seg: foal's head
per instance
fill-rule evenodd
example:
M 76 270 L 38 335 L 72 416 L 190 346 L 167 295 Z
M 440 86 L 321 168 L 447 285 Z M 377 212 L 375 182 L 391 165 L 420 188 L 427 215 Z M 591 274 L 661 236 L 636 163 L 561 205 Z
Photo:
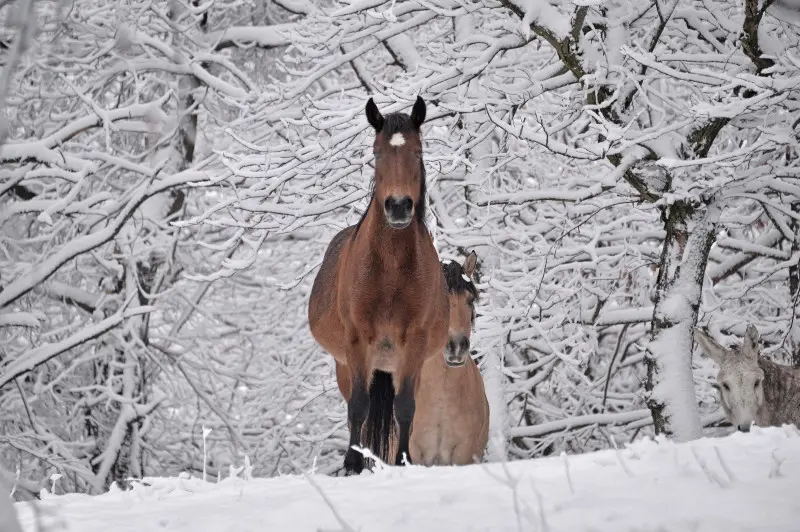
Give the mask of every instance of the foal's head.
M 478 297 L 478 292 L 472 278 L 477 262 L 477 256 L 473 250 L 461 265 L 451 261 L 443 261 L 442 266 L 448 289 L 450 306 L 449 338 L 444 353 L 445 363 L 451 367 L 458 367 L 463 366 L 470 355 L 470 339 L 472 326 L 475 318 L 475 303 Z
M 376 207 L 383 210 L 387 224 L 394 229 L 404 229 L 410 225 L 415 215 L 419 221 L 424 223 L 425 207 L 425 181 L 420 128 L 425 119 L 426 107 L 422 98 L 418 97 L 410 115 L 403 113 L 392 113 L 383 117 L 371 97 L 366 106 L 366 114 L 368 121 L 376 133 L 374 144 L 375 168 L 375 186 L 373 200 L 377 201 Z
M 720 394 L 722 406 L 729 421 L 741 431 L 748 432 L 759 408 L 764 400 L 763 385 L 764 373 L 757 363 L 760 353 L 759 334 L 753 324 L 748 324 L 742 345 L 731 349 L 723 347 L 702 330 L 695 328 L 694 336 L 701 347 L 720 367 L 716 386 Z

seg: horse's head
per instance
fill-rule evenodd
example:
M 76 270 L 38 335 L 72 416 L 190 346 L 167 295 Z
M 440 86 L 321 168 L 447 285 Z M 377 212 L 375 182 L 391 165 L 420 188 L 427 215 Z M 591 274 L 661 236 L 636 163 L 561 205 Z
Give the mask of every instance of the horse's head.
M 463 366 L 470 355 L 470 336 L 475 317 L 475 303 L 478 298 L 478 291 L 472 279 L 477 262 L 477 256 L 473 250 L 465 260 L 463 265 L 450 261 L 443 261 L 442 266 L 444 275 L 447 285 L 450 305 L 449 337 L 444 353 L 445 363 L 451 367 L 458 367 Z
M 701 347 L 719 366 L 716 387 L 719 391 L 722 405 L 727 418 L 739 431 L 748 432 L 759 408 L 764 400 L 763 386 L 764 374 L 757 361 L 760 354 L 759 333 L 753 325 L 748 324 L 742 345 L 731 349 L 723 347 L 702 330 L 695 328 L 694 336 Z
M 415 214 L 419 220 L 424 223 L 425 203 L 425 181 L 420 128 L 425 119 L 426 107 L 422 98 L 418 97 L 410 115 L 403 113 L 392 113 L 383 117 L 371 97 L 366 106 L 366 116 L 376 133 L 374 144 L 375 168 L 375 187 L 373 199 L 377 201 L 376 207 L 382 208 L 388 225 L 395 229 L 403 229 L 409 226 Z

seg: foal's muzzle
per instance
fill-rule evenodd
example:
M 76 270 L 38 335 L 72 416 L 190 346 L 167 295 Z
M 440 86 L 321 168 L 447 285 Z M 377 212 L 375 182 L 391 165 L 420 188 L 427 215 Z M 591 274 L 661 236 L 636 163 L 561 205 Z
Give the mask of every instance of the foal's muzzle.
M 407 196 L 398 198 L 389 196 L 384 203 L 384 208 L 387 221 L 392 228 L 398 229 L 402 229 L 406 227 L 410 224 L 412 219 L 413 201 L 411 197 Z
M 463 335 L 458 335 L 456 336 L 451 336 L 445 348 L 444 355 L 446 365 L 450 367 L 462 367 L 466 362 L 466 358 L 469 356 L 470 344 L 469 338 Z

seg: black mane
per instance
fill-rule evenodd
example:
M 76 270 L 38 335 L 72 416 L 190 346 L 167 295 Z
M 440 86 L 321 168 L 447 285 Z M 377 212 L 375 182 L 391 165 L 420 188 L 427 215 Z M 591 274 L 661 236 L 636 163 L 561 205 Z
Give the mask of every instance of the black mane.
M 396 133 L 406 133 L 410 132 L 419 133 L 414 126 L 409 115 L 405 113 L 391 113 L 383 116 L 383 124 L 381 131 L 387 139 Z M 426 176 L 423 158 L 420 156 L 420 187 L 419 200 L 415 206 L 415 217 L 421 225 L 426 228 L 425 219 L 427 207 L 426 188 Z M 374 197 L 375 179 L 374 174 L 370 186 L 370 200 L 367 207 L 356 225 L 356 233 L 366 217 Z
M 477 288 L 471 279 L 467 281 L 465 273 L 461 265 L 454 261 L 442 261 L 442 267 L 447 286 L 449 292 L 456 294 L 466 292 L 472 295 L 476 301 L 479 295 Z

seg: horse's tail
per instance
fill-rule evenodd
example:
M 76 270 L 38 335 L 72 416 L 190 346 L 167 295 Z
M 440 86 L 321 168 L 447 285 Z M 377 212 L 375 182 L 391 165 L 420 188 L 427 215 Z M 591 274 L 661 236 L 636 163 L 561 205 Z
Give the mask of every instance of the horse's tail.
M 374 454 L 384 462 L 393 465 L 394 457 L 389 458 L 390 444 L 394 429 L 394 419 L 393 415 L 395 392 L 391 374 L 381 371 L 375 371 L 369 392 L 370 403 L 367 420 L 365 424 L 366 432 L 365 436 L 366 444 Z

